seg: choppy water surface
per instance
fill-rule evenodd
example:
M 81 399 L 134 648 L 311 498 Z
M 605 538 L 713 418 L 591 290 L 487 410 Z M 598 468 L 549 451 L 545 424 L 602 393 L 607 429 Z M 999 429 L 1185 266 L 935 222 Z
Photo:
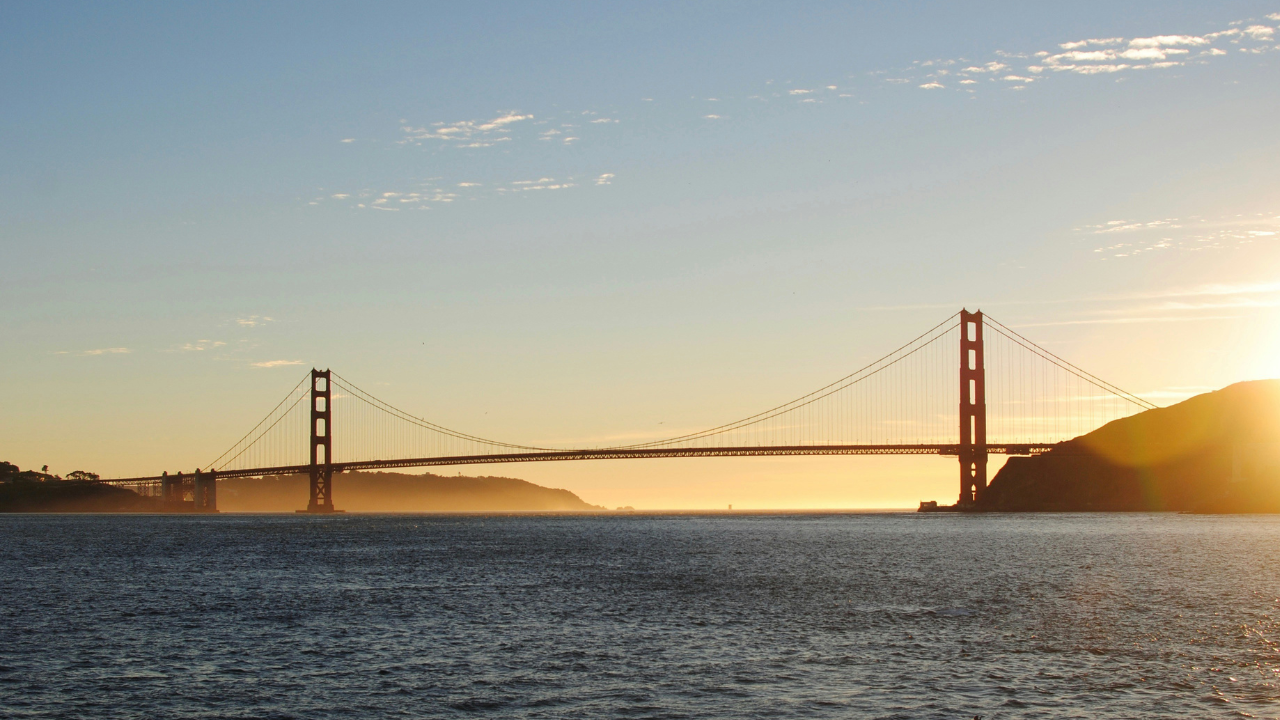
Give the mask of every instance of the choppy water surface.
M 1239 717 L 1280 715 L 1275 619 L 1280 595 L 1280 518 L 1143 515 L 852 515 L 542 517 L 306 516 L 0 516 L 0 715 L 11 717 L 709 717 Z

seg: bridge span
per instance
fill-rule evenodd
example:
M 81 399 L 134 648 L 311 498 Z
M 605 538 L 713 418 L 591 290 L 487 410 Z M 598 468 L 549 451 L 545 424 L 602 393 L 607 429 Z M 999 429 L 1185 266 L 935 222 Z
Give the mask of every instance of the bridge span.
M 960 507 L 977 503 L 986 487 L 988 455 L 1034 455 L 1106 422 L 1156 406 L 1079 368 L 981 313 L 963 310 L 893 352 L 820 389 L 755 415 L 697 432 L 645 442 L 601 448 L 549 448 L 491 440 L 446 428 L 387 404 L 329 370 L 314 369 L 256 427 L 202 471 L 112 479 L 104 481 L 160 496 L 166 508 L 216 512 L 217 479 L 305 474 L 311 479 L 307 513 L 335 512 L 331 480 L 335 473 L 383 469 L 530 462 L 710 457 L 874 455 L 932 455 L 957 457 L 960 467 Z M 946 382 L 947 367 L 954 374 L 958 355 L 959 379 Z M 345 428 L 336 453 L 337 427 Z

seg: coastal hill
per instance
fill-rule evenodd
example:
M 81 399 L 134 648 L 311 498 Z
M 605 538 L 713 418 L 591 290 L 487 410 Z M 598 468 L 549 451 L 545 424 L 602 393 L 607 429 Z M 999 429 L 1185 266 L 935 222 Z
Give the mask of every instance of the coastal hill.
M 598 511 L 606 509 L 588 504 L 568 490 L 547 488 L 518 479 L 498 477 L 476 477 L 353 472 L 336 474 L 332 482 L 337 508 L 350 512 L 533 512 Z M 98 483 L 96 475 L 76 471 L 66 479 L 38 471 L 21 471 L 10 463 L 0 461 L 0 512 L 161 512 L 159 498 L 140 496 L 131 490 Z M 307 506 L 309 480 L 305 474 L 259 478 L 226 478 L 218 481 L 217 502 L 220 512 L 292 512 Z
M 132 491 L 99 483 L 97 475 L 80 471 L 72 472 L 66 479 L 43 472 L 31 470 L 22 471 L 16 466 L 7 462 L 0 462 L 0 512 L 145 512 L 159 510 L 158 504 L 154 499 L 140 496 Z
M 1000 511 L 1127 511 L 1280 512 L 1280 380 L 1242 382 L 1171 405 L 1114 421 L 1095 431 L 1063 443 L 1039 456 L 1011 458 L 990 483 L 978 509 Z
M 347 472 L 333 475 L 333 491 L 336 508 L 350 512 L 519 512 L 598 511 L 604 508 L 588 504 L 568 490 L 548 488 L 514 478 L 449 476 L 421 474 Z M 308 496 L 308 478 L 304 474 L 258 478 L 229 478 L 218 481 L 218 510 L 230 512 L 290 512 L 305 507 Z

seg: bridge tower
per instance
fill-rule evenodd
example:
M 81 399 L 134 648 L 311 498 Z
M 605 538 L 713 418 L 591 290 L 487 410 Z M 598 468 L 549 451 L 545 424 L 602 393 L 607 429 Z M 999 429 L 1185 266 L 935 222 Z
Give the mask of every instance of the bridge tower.
M 986 429 L 985 374 L 982 312 L 960 312 L 961 349 L 959 423 L 960 438 L 959 457 L 961 475 L 959 506 L 970 506 L 979 501 L 987 485 L 987 463 L 988 459 Z
M 311 375 L 311 405 L 310 476 L 310 500 L 306 513 L 335 513 L 331 495 L 332 467 L 331 444 L 332 433 L 330 391 L 330 370 L 320 371 L 313 368 Z

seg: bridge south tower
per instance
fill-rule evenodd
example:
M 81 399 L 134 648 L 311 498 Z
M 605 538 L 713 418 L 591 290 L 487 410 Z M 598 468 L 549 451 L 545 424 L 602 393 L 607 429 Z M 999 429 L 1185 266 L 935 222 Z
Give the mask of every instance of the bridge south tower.
M 306 513 L 333 513 L 334 509 L 331 492 L 332 488 L 332 416 L 330 370 L 320 371 L 313 368 L 311 372 L 310 453 L 310 499 Z
M 971 313 L 963 309 L 960 314 L 961 350 L 959 419 L 959 458 L 961 474 L 959 505 L 968 507 L 980 500 L 987 485 L 987 470 L 988 452 L 986 430 L 985 376 L 983 332 L 983 316 L 981 311 Z

